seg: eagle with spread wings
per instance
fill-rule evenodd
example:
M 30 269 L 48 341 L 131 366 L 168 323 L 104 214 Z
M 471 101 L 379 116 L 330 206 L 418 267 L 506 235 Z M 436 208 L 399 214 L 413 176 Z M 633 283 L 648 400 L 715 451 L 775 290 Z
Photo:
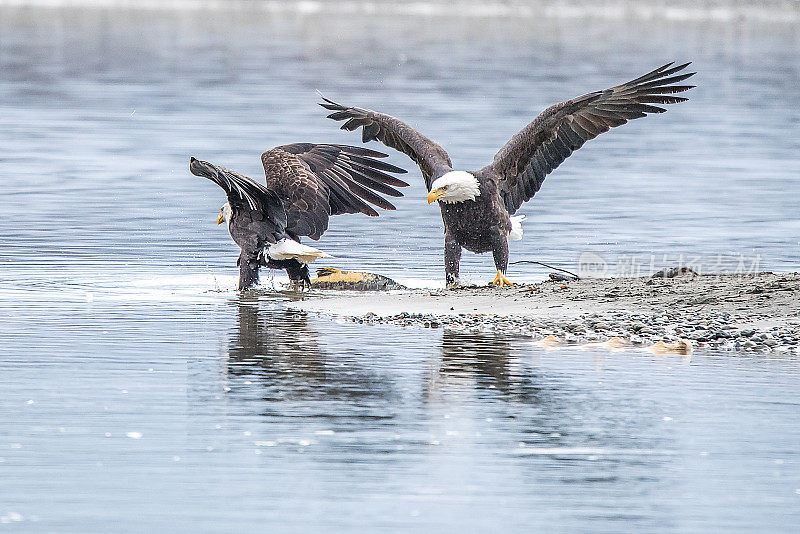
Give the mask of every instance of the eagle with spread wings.
M 688 99 L 673 95 L 695 87 L 680 83 L 696 73 L 683 71 L 690 63 L 679 65 L 669 63 L 631 81 L 605 90 L 592 92 L 547 108 L 499 150 L 491 164 L 479 170 L 470 172 L 454 169 L 447 153 L 443 148 L 405 123 L 391 116 L 367 109 L 345 106 L 322 97 L 321 106 L 333 112 L 327 118 L 344 122 L 341 128 L 350 132 L 362 127 L 362 142 L 376 140 L 409 156 L 420 168 L 429 192 L 428 204 L 438 200 L 443 219 L 445 235 L 444 252 L 446 282 L 449 287 L 458 286 L 459 266 L 462 248 L 477 253 L 492 252 L 497 273 L 491 284 L 496 286 L 513 285 L 505 276 L 508 263 L 508 239 L 517 240 L 522 238 L 521 216 L 513 216 L 523 203 L 530 199 L 539 191 L 546 176 L 586 142 L 611 129 L 651 113 L 661 113 L 667 110 L 658 105 L 679 103 Z
M 396 197 L 403 196 L 395 187 L 404 187 L 409 184 L 387 173 L 406 173 L 403 169 L 376 159 L 388 157 L 383 153 L 359 147 L 329 144 L 296 143 L 277 147 L 263 153 L 261 157 L 266 176 L 266 183 L 262 184 L 237 172 L 190 157 L 190 173 L 213 181 L 225 191 L 228 201 L 220 211 L 216 223 L 226 222 L 231 236 L 241 249 L 238 261 L 240 273 L 238 289 L 246 289 L 257 283 L 259 267 L 285 269 L 294 286 L 311 285 L 307 263 L 329 255 L 316 248 L 301 243 L 300 238 L 306 236 L 317 241 L 327 229 L 330 216 L 349 213 L 360 213 L 370 216 L 379 216 L 373 205 L 390 211 L 396 208 L 380 194 Z

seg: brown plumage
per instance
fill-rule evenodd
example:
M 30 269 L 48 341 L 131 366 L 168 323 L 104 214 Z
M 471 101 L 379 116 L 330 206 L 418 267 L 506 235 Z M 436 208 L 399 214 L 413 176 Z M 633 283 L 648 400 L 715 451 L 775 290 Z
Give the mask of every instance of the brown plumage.
M 461 246 L 477 253 L 493 251 L 499 281 L 508 266 L 507 237 L 511 228 L 510 217 L 540 189 L 545 177 L 588 140 L 630 120 L 643 117 L 650 113 L 661 113 L 666 110 L 653 104 L 674 104 L 688 99 L 671 95 L 688 90 L 695 86 L 678 84 L 695 73 L 681 73 L 690 63 L 675 66 L 670 63 L 626 83 L 601 91 L 595 91 L 550 107 L 514 136 L 496 155 L 490 165 L 472 173 L 481 194 L 468 199 L 448 200 L 445 187 L 431 193 L 440 204 L 445 227 L 445 263 L 447 284 L 457 283 Z M 408 155 L 421 169 L 427 189 L 431 191 L 435 181 L 453 171 L 449 156 L 441 147 L 400 120 L 371 110 L 340 105 L 323 97 L 322 107 L 332 111 L 328 118 L 345 121 L 341 128 L 350 131 L 362 127 L 362 141 L 377 140 Z M 451 189 L 455 174 L 448 177 Z
M 322 97 L 325 102 L 320 104 L 324 108 L 335 111 L 327 117 L 336 120 L 347 120 L 340 129 L 352 131 L 362 127 L 362 142 L 376 140 L 407 155 L 420 167 L 428 189 L 434 179 L 452 169 L 450 158 L 446 151 L 440 146 L 405 123 L 391 116 L 366 109 L 344 106 Z
M 363 148 L 343 145 L 297 143 L 277 147 L 262 153 L 261 158 L 265 171 L 267 188 L 275 192 L 284 200 L 287 217 L 287 231 L 296 237 L 307 236 L 317 241 L 327 228 L 329 216 L 350 213 L 362 213 L 369 216 L 379 216 L 369 204 L 392 211 L 396 207 L 382 197 L 378 193 L 400 198 L 403 194 L 393 187 L 406 187 L 407 183 L 386 173 L 406 173 L 403 169 L 373 158 L 386 158 L 386 154 Z
M 673 85 L 692 76 L 694 73 L 674 74 L 686 68 L 690 63 L 672 67 L 670 63 L 629 82 L 606 90 L 593 92 L 548 108 L 526 127 L 515 135 L 495 156 L 492 164 L 484 169 L 499 177 L 504 202 L 510 214 L 515 213 L 522 203 L 532 198 L 539 189 L 546 175 L 556 168 L 574 151 L 578 149 L 587 141 L 612 128 L 625 124 L 628 120 L 645 117 L 649 113 L 664 113 L 665 109 L 651 104 L 671 104 L 687 101 L 684 97 L 669 96 L 695 87 L 690 85 Z
M 261 155 L 266 177 L 266 185 L 262 185 L 245 176 L 210 163 L 190 158 L 190 172 L 212 180 L 225 190 L 230 208 L 228 227 L 232 237 L 242 250 L 239 261 L 240 271 L 240 290 L 257 283 L 259 265 L 286 270 L 293 282 L 310 283 L 307 266 L 301 258 L 280 259 L 270 256 L 270 246 L 287 239 L 299 242 L 304 235 L 317 241 L 327 228 L 329 216 L 347 213 L 361 213 L 371 216 L 379 215 L 369 204 L 390 210 L 396 208 L 379 194 L 399 197 L 403 195 L 394 187 L 405 187 L 407 183 L 386 173 L 406 173 L 403 169 L 375 159 L 387 157 L 385 154 L 360 147 L 341 145 L 298 143 L 272 148 Z

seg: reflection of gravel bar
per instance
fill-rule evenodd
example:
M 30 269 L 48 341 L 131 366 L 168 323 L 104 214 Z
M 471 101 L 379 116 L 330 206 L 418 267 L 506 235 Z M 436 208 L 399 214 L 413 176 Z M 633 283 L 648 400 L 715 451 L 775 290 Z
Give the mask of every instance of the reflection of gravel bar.
M 502 334 L 529 336 L 536 339 L 553 334 L 573 344 L 605 340 L 617 336 L 638 345 L 683 338 L 692 340 L 696 347 L 763 352 L 800 353 L 800 274 L 760 273 L 748 276 L 688 276 L 671 279 L 636 278 L 628 279 L 590 279 L 568 282 L 546 282 L 500 290 L 482 287 L 448 291 L 443 290 L 381 295 L 379 302 L 374 293 L 350 298 L 328 297 L 317 300 L 312 296 L 299 306 L 304 309 L 342 316 L 355 322 L 366 324 L 390 324 L 470 331 L 495 331 Z

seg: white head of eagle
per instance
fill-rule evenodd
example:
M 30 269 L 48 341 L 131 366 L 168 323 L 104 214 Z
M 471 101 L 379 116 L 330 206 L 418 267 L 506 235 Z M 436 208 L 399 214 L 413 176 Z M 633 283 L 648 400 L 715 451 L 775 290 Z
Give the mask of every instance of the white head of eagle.
M 226 202 L 222 207 L 218 216 L 217 221 L 218 225 L 225 221 L 228 225 L 232 216 L 232 210 L 230 204 Z
M 465 171 L 450 171 L 437 179 L 432 183 L 430 192 L 428 196 L 428 204 L 436 201 L 452 203 L 463 202 L 469 200 L 473 200 L 480 195 L 479 183 L 476 177 L 470 173 Z

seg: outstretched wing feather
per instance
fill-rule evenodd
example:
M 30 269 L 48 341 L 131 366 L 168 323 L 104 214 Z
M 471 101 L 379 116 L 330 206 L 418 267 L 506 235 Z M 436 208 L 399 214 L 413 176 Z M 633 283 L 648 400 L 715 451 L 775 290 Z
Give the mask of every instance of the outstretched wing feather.
M 405 173 L 403 169 L 376 159 L 387 157 L 386 154 L 364 148 L 339 145 L 299 143 L 277 147 L 263 153 L 262 157 L 268 188 L 273 190 L 285 201 L 287 216 L 287 231 L 296 237 L 305 236 L 318 240 L 327 228 L 329 216 L 347 213 L 360 213 L 370 216 L 379 215 L 369 204 L 386 209 L 395 209 L 393 205 L 381 197 L 379 193 L 397 197 L 403 194 L 394 187 L 403 187 L 409 184 L 386 173 Z
M 346 121 L 342 124 L 341 129 L 352 131 L 362 127 L 362 142 L 376 140 L 407 155 L 420 167 L 428 190 L 435 177 L 453 169 L 449 156 L 443 148 L 405 123 L 394 117 L 367 109 L 345 106 L 321 96 L 323 102 L 319 104 L 324 108 L 334 112 L 327 117 L 339 121 Z
M 239 173 L 211 163 L 191 158 L 190 163 L 190 171 L 197 176 L 208 178 L 222 188 L 225 192 L 232 209 L 245 210 L 252 213 L 252 217 L 256 220 L 269 221 L 282 231 L 286 224 L 286 219 L 282 200 L 272 191 L 263 185 Z
M 479 172 L 497 177 L 498 185 L 508 212 L 513 215 L 523 202 L 530 199 L 539 190 L 546 175 L 559 166 L 565 159 L 586 142 L 611 129 L 652 113 L 664 113 L 665 109 L 651 104 L 672 104 L 687 101 L 684 97 L 666 96 L 692 89 L 693 85 L 674 85 L 693 76 L 694 72 L 677 74 L 691 63 L 675 66 L 669 63 L 626 83 L 603 91 L 596 91 L 550 107 L 516 135 L 496 154 L 493 163 Z

